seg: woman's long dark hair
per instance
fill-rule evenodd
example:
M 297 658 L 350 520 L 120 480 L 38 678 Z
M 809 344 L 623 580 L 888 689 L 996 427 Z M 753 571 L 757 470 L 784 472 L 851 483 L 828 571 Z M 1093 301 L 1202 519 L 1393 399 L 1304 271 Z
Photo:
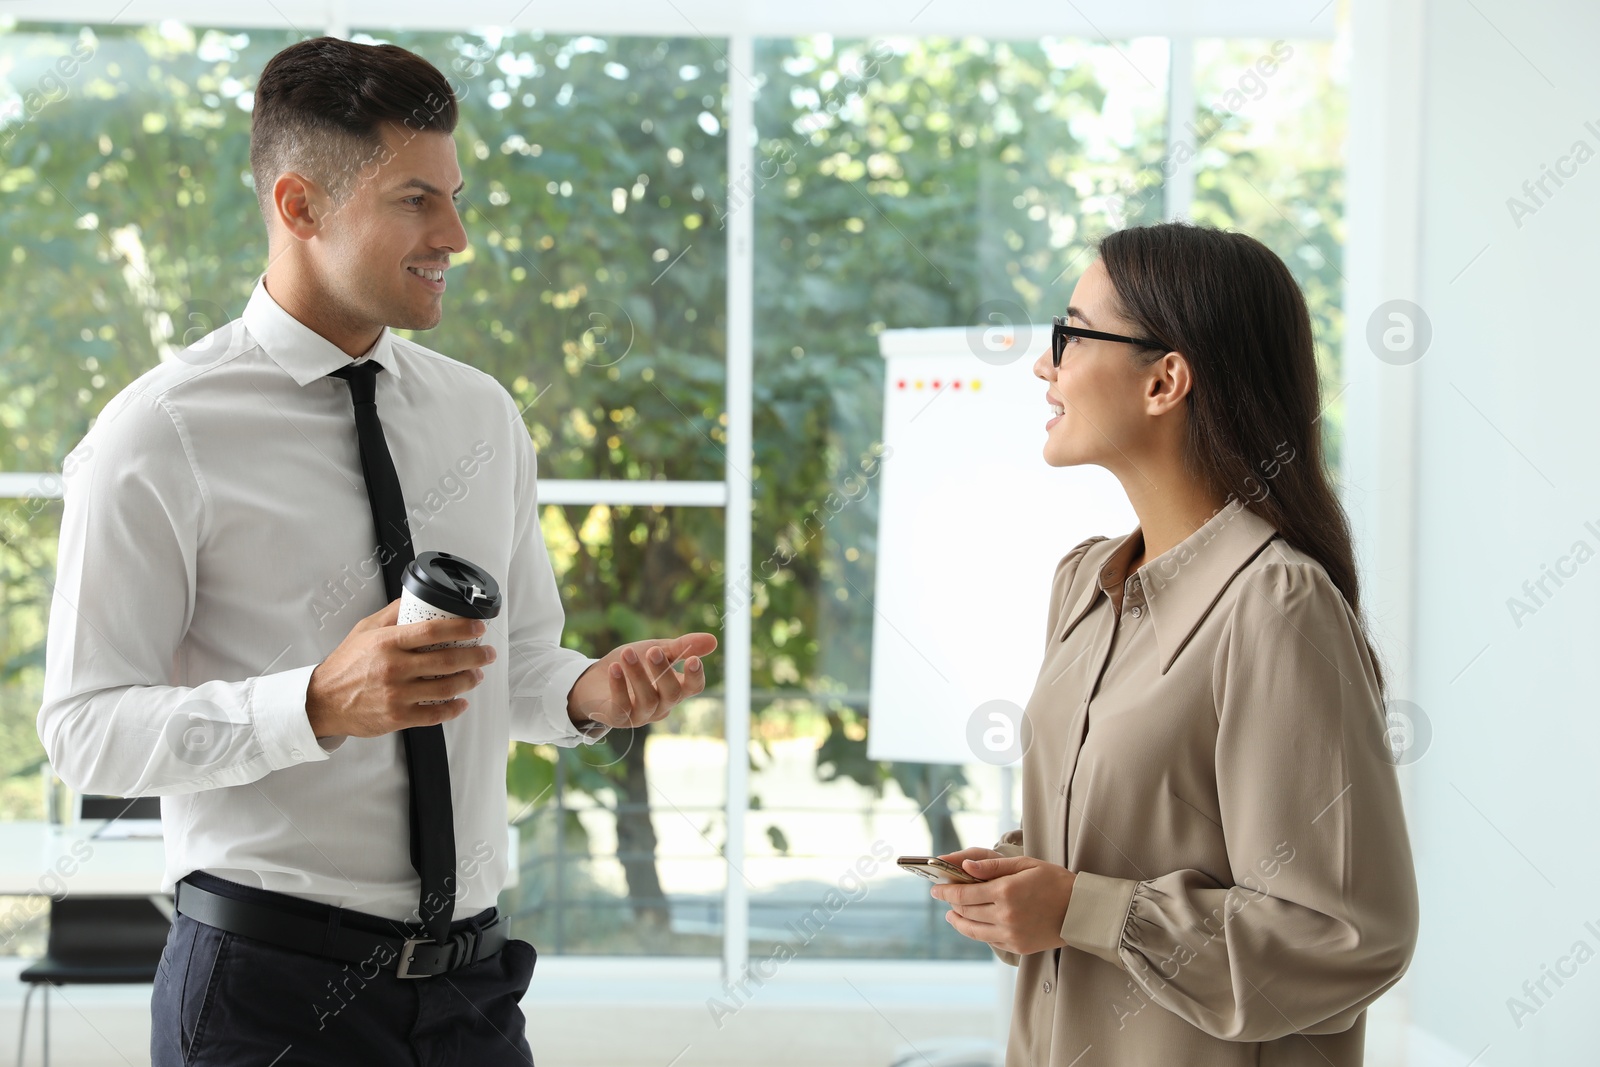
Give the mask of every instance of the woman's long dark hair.
M 1349 522 L 1327 477 L 1319 427 L 1320 389 L 1310 318 L 1303 295 L 1283 261 L 1260 242 L 1244 234 L 1183 223 L 1164 223 L 1115 231 L 1100 242 L 1099 252 L 1124 316 L 1138 332 L 1185 356 L 1193 373 L 1186 464 L 1218 497 L 1238 497 L 1276 528 L 1287 543 L 1318 561 L 1359 619 L 1362 609 Z M 1381 696 L 1384 685 L 1382 668 L 1368 638 Z M 1138 358 L 1151 363 L 1164 352 L 1138 348 Z

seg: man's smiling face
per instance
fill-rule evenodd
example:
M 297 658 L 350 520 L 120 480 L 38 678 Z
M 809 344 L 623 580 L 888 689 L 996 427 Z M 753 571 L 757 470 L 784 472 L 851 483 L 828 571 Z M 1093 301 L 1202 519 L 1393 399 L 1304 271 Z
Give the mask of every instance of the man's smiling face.
M 465 250 L 468 240 L 454 202 L 463 187 L 453 134 L 437 132 L 415 132 L 389 123 L 384 127 L 383 148 L 357 174 L 347 199 L 330 214 L 316 253 L 320 282 L 337 296 L 345 316 L 368 324 L 424 331 L 438 325 L 442 315 L 442 297 L 451 256 Z

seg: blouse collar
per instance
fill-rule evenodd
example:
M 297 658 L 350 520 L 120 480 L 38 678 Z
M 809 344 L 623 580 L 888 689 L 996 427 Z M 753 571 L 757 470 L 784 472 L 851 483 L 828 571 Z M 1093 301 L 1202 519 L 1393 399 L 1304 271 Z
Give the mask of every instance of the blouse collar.
M 1164 675 L 1232 580 L 1278 534 L 1274 526 L 1235 498 L 1181 543 L 1145 563 L 1129 576 L 1126 569 L 1143 540 L 1140 527 L 1121 537 L 1096 542 L 1086 551 L 1077 573 L 1095 576 L 1084 584 L 1066 615 L 1062 641 L 1099 600 L 1109 586 L 1127 583 L 1141 586 L 1160 654 L 1161 670 Z

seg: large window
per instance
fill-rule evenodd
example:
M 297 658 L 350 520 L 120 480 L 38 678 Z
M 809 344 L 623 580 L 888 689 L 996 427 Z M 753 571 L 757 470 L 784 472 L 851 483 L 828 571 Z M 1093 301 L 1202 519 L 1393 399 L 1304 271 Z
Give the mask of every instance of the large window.
M 748 190 L 735 185 L 728 211 L 755 211 L 755 377 L 757 490 L 755 558 L 793 559 L 754 593 L 752 714 L 760 744 L 751 781 L 752 825 L 767 836 L 751 840 L 752 930 L 780 930 L 880 839 L 899 853 L 947 851 L 996 839 L 1001 783 L 996 769 L 876 762 L 866 757 L 875 563 L 878 556 L 876 479 L 858 494 L 840 488 L 871 464 L 882 429 L 884 363 L 877 335 L 886 328 L 1037 322 L 1061 311 L 1093 238 L 1114 225 L 1115 195 L 1162 150 L 1164 88 L 1144 82 L 1118 49 L 1160 77 L 1165 71 L 1165 43 L 1153 39 L 1114 46 L 1077 41 L 853 40 L 812 37 L 757 42 L 757 150 Z M 956 935 L 921 885 L 892 870 L 884 873 L 868 896 L 810 942 L 810 950 L 861 955 L 986 958 L 986 947 Z M 971 369 L 996 372 L 973 355 Z M 1025 374 L 1029 358 L 1004 369 Z
M 849 911 L 817 910 L 865 856 L 992 843 L 1007 801 L 996 769 L 879 762 L 867 757 L 875 563 L 881 554 L 873 480 L 842 509 L 828 502 L 872 458 L 881 433 L 883 329 L 1045 321 L 1060 312 L 1099 235 L 1185 206 L 1193 218 L 1254 232 L 1286 259 L 1307 291 L 1324 353 L 1339 328 L 1343 107 L 1328 98 L 1338 59 L 1325 42 L 1200 40 L 1175 64 L 1167 40 L 761 37 L 742 53 L 725 37 L 410 31 L 367 25 L 351 36 L 399 43 L 432 59 L 460 89 L 464 220 L 472 242 L 442 326 L 421 341 L 491 372 L 515 395 L 541 454 L 544 529 L 567 608 L 567 644 L 593 653 L 642 636 L 696 630 L 749 635 L 711 659 L 710 691 L 655 728 L 616 732 L 593 749 L 518 746 L 508 759 L 509 817 L 521 830 L 521 871 L 503 900 L 523 935 L 553 953 L 758 956 L 779 940 L 818 956 L 984 958 L 980 947 L 953 934 L 919 883 L 885 867 L 862 887 Z M 247 163 L 251 85 L 269 56 L 301 35 L 282 31 L 0 23 L 0 579 L 0 817 L 42 818 L 42 753 L 34 733 L 60 505 L 52 474 L 106 401 L 138 374 L 240 312 L 266 256 Z M 784 565 L 732 573 L 726 533 L 736 490 L 750 495 L 750 559 Z M 730 122 L 753 115 L 752 152 L 729 167 Z M 741 417 L 754 422 L 753 463 L 729 454 Z M 744 299 L 754 351 L 742 356 L 729 312 Z M 725 681 L 727 665 L 747 671 L 750 699 Z M 1169 165 L 1184 138 L 1192 164 Z
M 1195 49 L 1197 161 L 1192 218 L 1211 225 L 1241 230 L 1259 238 L 1284 259 L 1307 297 L 1317 346 L 1325 408 L 1323 434 L 1331 469 L 1339 469 L 1344 426 L 1339 355 L 1343 336 L 1344 152 L 1346 121 L 1344 53 L 1327 41 L 1211 40 L 1198 41 Z
M 106 401 L 144 370 L 236 314 L 259 268 L 259 220 L 248 181 L 249 85 L 266 59 L 295 38 L 287 33 L 237 33 L 167 25 L 142 29 L 23 26 L 0 22 L 0 294 L 0 582 L 0 817 L 40 819 L 44 815 L 43 754 L 34 726 L 42 689 L 45 630 L 55 572 L 61 464 Z
M 354 33 L 355 40 L 397 43 L 428 57 L 452 78 L 463 108 L 456 134 L 468 189 L 462 218 L 474 245 L 462 271 L 465 296 L 422 342 L 497 375 L 523 406 L 547 489 L 564 481 L 721 481 L 726 443 L 726 247 L 713 207 L 726 184 L 726 63 L 716 43 L 697 38 L 426 34 L 373 30 Z M 559 953 L 720 954 L 725 866 L 720 860 L 725 769 L 718 659 L 713 657 L 710 694 L 663 724 L 613 733 L 593 749 L 519 745 L 510 762 L 511 816 L 522 826 L 524 871 L 507 902 L 523 935 Z M 625 641 L 701 629 L 721 635 L 724 521 L 721 507 L 619 504 L 603 488 L 547 495 L 542 521 L 567 610 L 567 643 L 596 656 Z

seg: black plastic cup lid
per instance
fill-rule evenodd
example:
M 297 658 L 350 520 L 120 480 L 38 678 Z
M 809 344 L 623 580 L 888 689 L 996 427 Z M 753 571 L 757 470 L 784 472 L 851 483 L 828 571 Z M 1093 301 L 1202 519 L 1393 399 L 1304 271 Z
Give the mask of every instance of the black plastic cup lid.
M 438 609 L 460 617 L 488 619 L 497 617 L 502 607 L 502 598 L 497 581 L 480 567 L 468 560 L 445 552 L 427 551 L 417 556 L 404 570 L 402 584 L 412 595 Z

